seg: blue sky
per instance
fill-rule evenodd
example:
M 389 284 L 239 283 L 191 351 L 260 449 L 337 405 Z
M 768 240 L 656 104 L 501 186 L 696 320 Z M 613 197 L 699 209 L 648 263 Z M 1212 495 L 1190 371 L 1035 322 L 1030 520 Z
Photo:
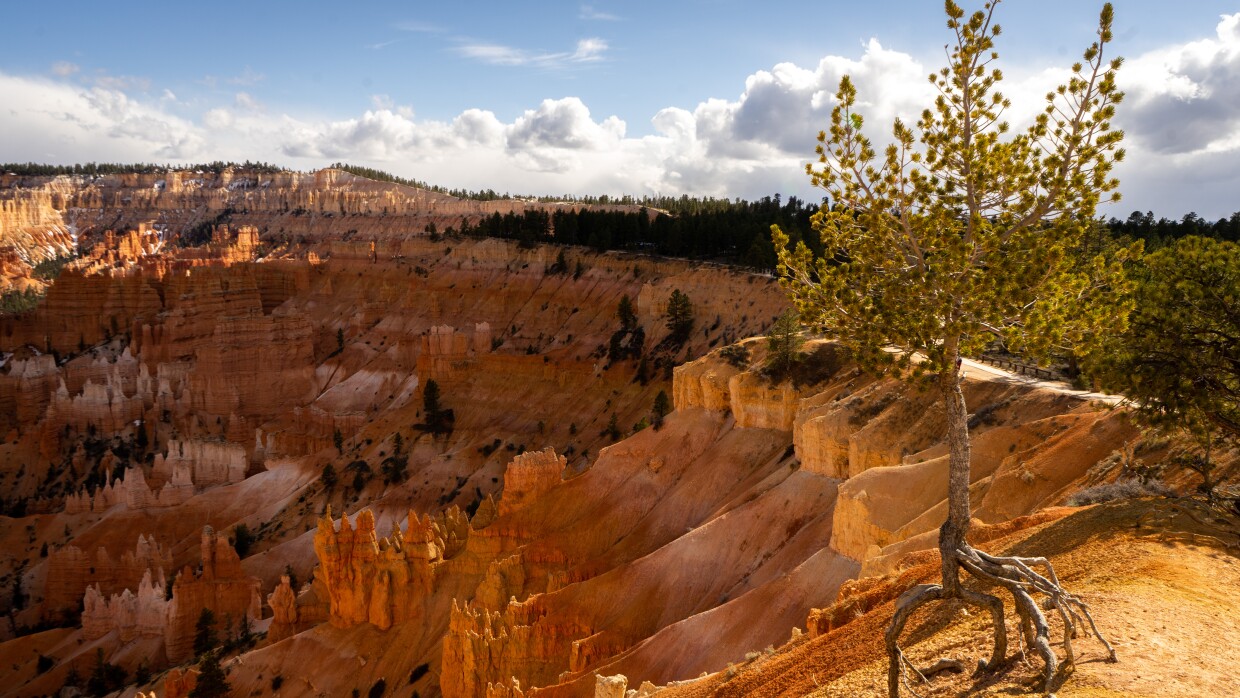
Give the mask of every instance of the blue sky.
M 259 159 L 305 170 L 342 159 L 446 185 L 530 193 L 683 193 L 754 197 L 777 191 L 815 197 L 798 165 L 810 156 L 839 74 L 854 73 L 875 124 L 919 111 L 926 73 L 940 65 L 947 38 L 941 4 L 930 0 L 875 2 L 753 2 L 694 0 L 614 3 L 286 3 L 100 3 L 16 4 L 6 9 L 7 40 L 0 61 L 0 160 L 50 161 Z M 1238 210 L 1240 130 L 1240 2 L 1119 2 L 1114 49 L 1130 61 L 1120 77 L 1131 97 L 1120 114 L 1133 160 L 1121 170 L 1126 200 L 1118 208 L 1219 216 Z M 1038 97 L 1091 40 L 1099 6 L 1068 0 L 1009 0 L 1000 6 L 1001 44 L 1009 97 L 1036 110 Z

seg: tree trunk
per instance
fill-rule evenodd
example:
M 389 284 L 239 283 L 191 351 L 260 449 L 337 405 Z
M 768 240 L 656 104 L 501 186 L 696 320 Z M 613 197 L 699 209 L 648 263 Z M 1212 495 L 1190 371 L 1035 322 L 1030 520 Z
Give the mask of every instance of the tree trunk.
M 955 342 L 949 342 L 946 354 L 946 367 L 940 372 L 938 385 L 947 417 L 947 434 L 949 450 L 948 511 L 946 520 L 940 529 L 939 546 L 942 563 L 943 598 L 960 597 L 959 564 L 957 552 L 961 549 L 970 526 L 970 501 L 969 494 L 971 457 L 966 404 L 960 385 L 961 373 L 959 362 L 959 351 Z

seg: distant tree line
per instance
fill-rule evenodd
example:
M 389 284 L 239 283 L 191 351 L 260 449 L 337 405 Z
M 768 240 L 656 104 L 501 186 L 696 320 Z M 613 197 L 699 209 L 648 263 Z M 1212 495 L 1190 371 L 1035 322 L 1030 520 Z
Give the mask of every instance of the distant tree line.
M 422 189 L 449 195 L 457 198 L 481 201 L 504 200 L 518 198 L 506 193 L 500 194 L 491 189 L 480 190 L 476 191 L 461 189 L 446 188 L 438 185 L 433 185 L 417 179 L 403 177 L 373 168 L 338 162 L 329 166 L 371 180 L 393 183 Z
M 1194 212 L 1186 214 L 1178 220 L 1164 218 L 1155 219 L 1152 212 L 1135 211 L 1123 220 L 1113 217 L 1106 222 L 1106 226 L 1112 235 L 1118 238 L 1140 239 L 1144 241 L 1146 251 L 1153 251 L 1172 244 L 1176 241 L 1189 236 L 1195 236 L 1223 241 L 1240 242 L 1240 211 L 1234 213 L 1230 216 L 1212 222 L 1201 217 Z
M 542 243 L 588 246 L 598 251 L 621 250 L 712 260 L 765 270 L 774 268 L 775 256 L 769 235 L 770 224 L 777 223 L 800 239 L 809 228 L 810 217 L 819 209 L 796 197 L 790 197 L 785 204 L 779 194 L 756 201 L 679 199 L 681 213 L 675 215 L 659 212 L 652 216 L 645 206 L 636 210 L 602 210 L 585 208 L 575 211 L 530 210 L 523 213 L 493 214 L 475 223 L 463 219 L 459 230 L 451 231 L 469 236 L 511 239 L 527 246 Z M 808 244 L 815 247 L 817 240 L 807 239 Z

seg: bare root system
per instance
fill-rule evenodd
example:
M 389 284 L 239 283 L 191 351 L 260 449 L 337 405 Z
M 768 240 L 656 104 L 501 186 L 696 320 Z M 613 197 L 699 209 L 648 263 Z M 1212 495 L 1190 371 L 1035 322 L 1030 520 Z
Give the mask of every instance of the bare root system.
M 1064 668 L 1072 667 L 1076 659 L 1072 643 L 1083 629 L 1104 645 L 1108 653 L 1108 661 L 1117 661 L 1115 650 L 1098 629 L 1086 603 L 1063 588 L 1051 564 L 1045 557 L 994 556 L 964 544 L 955 550 L 955 563 L 977 579 L 1005 588 L 1013 596 L 1021 627 L 1022 655 L 1026 645 L 1043 660 L 1044 695 L 1051 698 L 1055 679 L 1061 665 L 1052 645 L 1046 613 L 1055 612 L 1063 623 Z M 959 660 L 941 659 L 930 667 L 918 669 L 907 659 L 898 643 L 899 637 L 912 614 L 920 607 L 932 602 L 956 598 L 970 605 L 987 610 L 991 615 L 995 635 L 992 658 L 978 663 L 978 672 L 995 671 L 1005 663 L 1007 651 L 1007 634 L 1002 601 L 996 596 L 967 589 L 957 584 L 955 593 L 948 593 L 942 585 L 918 585 L 897 599 L 895 615 L 884 637 L 889 657 L 888 680 L 889 697 L 898 698 L 901 684 L 914 696 L 919 696 L 911 683 L 927 684 L 930 676 L 941 671 L 962 669 L 963 665 Z

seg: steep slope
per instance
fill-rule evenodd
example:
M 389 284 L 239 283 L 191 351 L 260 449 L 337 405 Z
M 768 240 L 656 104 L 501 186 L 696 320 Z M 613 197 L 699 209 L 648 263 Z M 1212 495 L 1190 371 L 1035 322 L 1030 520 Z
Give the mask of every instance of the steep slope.
M 890 546 L 930 547 L 924 535 L 935 523 L 892 526 L 882 517 L 891 509 L 903 512 L 901 521 L 929 520 L 946 493 L 931 475 L 915 488 L 865 478 L 870 473 L 918 472 L 941 455 L 931 396 L 861 375 L 841 360 L 831 344 L 811 345 L 818 371 L 805 386 L 772 385 L 755 370 L 732 366 L 717 353 L 675 369 L 676 410 L 661 431 L 646 430 L 604 450 L 586 472 L 558 481 L 564 465 L 551 457 L 510 463 L 497 512 L 478 513 L 471 527 L 447 525 L 428 535 L 413 523 L 382 539 L 392 515 L 360 514 L 357 524 L 319 523 L 319 562 L 332 570 L 347 558 L 355 572 L 325 580 L 325 594 L 354 600 L 330 611 L 333 626 L 378 628 L 402 638 L 399 650 L 384 650 L 380 635 L 366 634 L 367 670 L 345 677 L 318 673 L 309 681 L 318 690 L 343 692 L 426 665 L 430 671 L 413 686 L 421 693 L 453 696 L 594 695 L 596 675 L 622 673 L 634 682 L 662 683 L 713 670 L 763 646 L 780 644 L 813 607 L 829 605 L 839 587 Z M 976 371 L 967 385 L 977 410 L 991 415 L 978 425 L 978 502 L 1002 502 L 1002 512 L 1031 513 L 1061 497 L 1066 483 L 1078 479 L 1133 432 L 1121 414 L 1053 389 Z M 272 648 L 249 656 L 236 670 L 248 691 L 262 690 L 261 676 L 291 674 L 295 655 Z M 291 640 L 314 652 L 340 631 L 322 626 Z M 443 540 L 414 563 L 409 541 Z M 761 365 L 762 344 L 749 342 L 753 364 Z M 1032 471 L 1015 490 L 1006 474 Z M 1001 522 L 1007 518 L 978 506 L 978 515 Z M 882 509 L 867 509 L 869 501 L 888 502 Z M 376 601 L 393 612 L 374 613 Z

